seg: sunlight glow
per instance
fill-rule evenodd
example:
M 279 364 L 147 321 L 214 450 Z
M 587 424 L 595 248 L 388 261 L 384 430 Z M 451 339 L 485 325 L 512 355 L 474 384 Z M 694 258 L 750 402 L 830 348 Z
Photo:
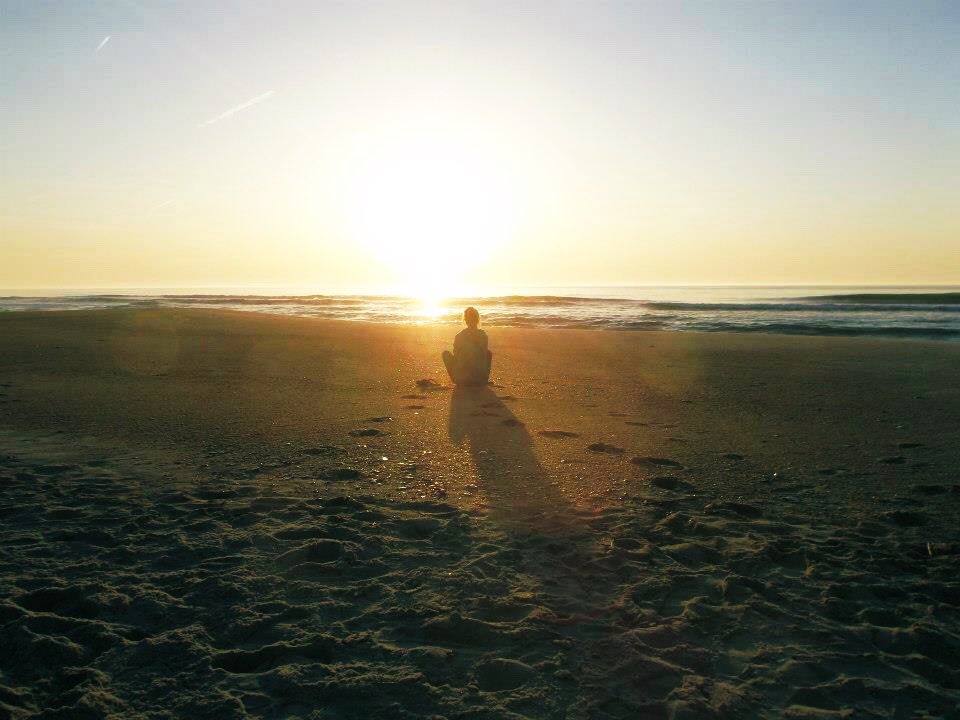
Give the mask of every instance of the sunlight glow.
M 341 206 L 346 234 L 366 250 L 373 261 L 387 267 L 407 294 L 421 298 L 434 315 L 440 299 L 456 292 L 472 265 L 484 259 L 507 241 L 515 223 L 509 184 L 495 160 L 461 139 L 416 133 L 374 145 L 365 156 L 352 163 L 344 186 Z

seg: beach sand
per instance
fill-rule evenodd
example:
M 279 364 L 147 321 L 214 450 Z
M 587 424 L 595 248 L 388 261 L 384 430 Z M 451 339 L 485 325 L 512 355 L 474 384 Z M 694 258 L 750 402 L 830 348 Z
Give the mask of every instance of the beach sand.
M 960 344 L 823 337 L 488 328 L 494 356 L 493 386 L 463 391 L 448 388 L 439 353 L 451 344 L 455 327 L 362 324 L 228 312 L 171 309 L 0 314 L 0 718 L 652 718 L 745 717 L 960 718 Z

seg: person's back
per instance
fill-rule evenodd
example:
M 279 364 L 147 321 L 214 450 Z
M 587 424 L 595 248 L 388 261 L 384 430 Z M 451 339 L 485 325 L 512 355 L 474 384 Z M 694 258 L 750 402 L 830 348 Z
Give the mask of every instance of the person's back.
M 458 333 L 455 338 L 453 354 L 447 351 L 443 352 L 443 360 L 452 381 L 459 385 L 482 385 L 488 382 L 491 367 L 492 355 L 488 347 L 488 339 L 486 333 L 478 328 L 479 314 L 474 308 L 470 307 L 464 311 L 464 320 L 468 327 Z

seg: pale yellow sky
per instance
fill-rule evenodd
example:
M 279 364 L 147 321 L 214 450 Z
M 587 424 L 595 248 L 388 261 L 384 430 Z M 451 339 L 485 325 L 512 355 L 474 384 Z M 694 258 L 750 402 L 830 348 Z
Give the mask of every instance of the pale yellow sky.
M 385 3 L 381 4 L 249 3 L 200 8 L 190 4 L 106 2 L 71 8 L 16 3 L 2 25 L 0 140 L 0 288 L 288 285 L 339 288 L 708 283 L 960 284 L 960 160 L 958 16 L 941 5 L 875 4 L 868 15 L 843 4 L 643 3 Z

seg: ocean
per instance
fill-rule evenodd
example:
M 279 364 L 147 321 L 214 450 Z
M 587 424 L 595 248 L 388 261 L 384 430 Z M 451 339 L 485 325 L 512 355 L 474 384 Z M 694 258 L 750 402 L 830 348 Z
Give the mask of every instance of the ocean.
M 756 332 L 814 335 L 859 335 L 948 340 L 960 340 L 960 287 L 718 286 L 637 286 L 633 287 L 559 287 L 511 288 L 470 296 L 431 301 L 397 294 L 341 293 L 310 293 L 292 289 L 230 288 L 80 290 L 0 290 L 0 311 L 61 310 L 143 307 L 176 307 L 215 308 L 354 321 L 420 323 L 430 322 L 459 323 L 462 309 L 469 304 L 479 308 L 485 325 L 591 329 Z

